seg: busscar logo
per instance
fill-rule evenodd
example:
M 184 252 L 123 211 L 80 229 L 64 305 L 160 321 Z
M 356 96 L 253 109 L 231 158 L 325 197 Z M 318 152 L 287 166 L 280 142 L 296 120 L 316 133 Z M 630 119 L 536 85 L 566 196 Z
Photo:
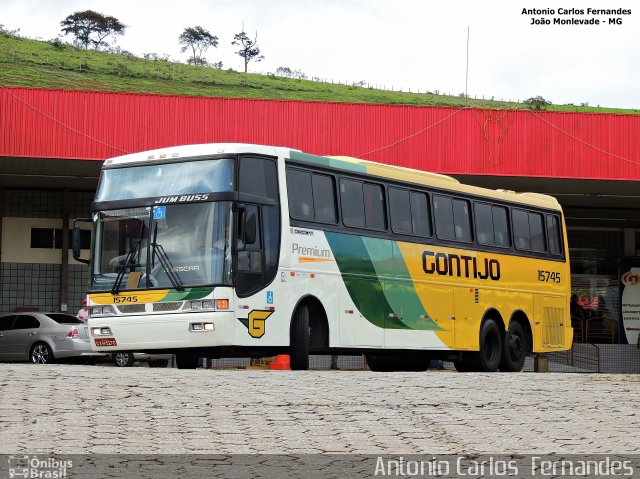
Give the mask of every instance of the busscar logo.
M 21 455 L 17 456 L 11 456 L 8 457 L 9 474 L 9 478 L 41 479 L 61 479 L 67 477 L 68 472 L 73 466 L 73 461 L 49 457 L 43 458 L 36 456 Z

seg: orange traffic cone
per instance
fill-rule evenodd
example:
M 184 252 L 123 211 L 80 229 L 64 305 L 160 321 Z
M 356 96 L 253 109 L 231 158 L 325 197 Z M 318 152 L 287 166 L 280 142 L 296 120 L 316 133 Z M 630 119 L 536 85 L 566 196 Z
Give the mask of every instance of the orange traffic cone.
M 290 370 L 290 355 L 276 355 L 274 360 L 269 366 L 269 370 Z

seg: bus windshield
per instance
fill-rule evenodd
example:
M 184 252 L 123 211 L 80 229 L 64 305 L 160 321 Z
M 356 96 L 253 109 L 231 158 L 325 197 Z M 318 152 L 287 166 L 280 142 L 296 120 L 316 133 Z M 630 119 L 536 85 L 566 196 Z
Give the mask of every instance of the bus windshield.
M 129 290 L 153 288 L 166 288 L 181 289 L 188 287 L 231 283 L 231 253 L 230 242 L 231 202 L 204 202 L 102 211 L 96 214 L 96 237 L 94 267 L 92 277 L 92 291 L 109 290 L 115 293 L 120 290 Z
M 172 163 L 154 164 L 142 166 L 106 169 L 102 172 L 95 201 L 128 200 L 138 198 L 160 197 L 170 195 L 185 195 L 201 193 L 224 192 L 233 191 L 233 159 L 229 158 Z

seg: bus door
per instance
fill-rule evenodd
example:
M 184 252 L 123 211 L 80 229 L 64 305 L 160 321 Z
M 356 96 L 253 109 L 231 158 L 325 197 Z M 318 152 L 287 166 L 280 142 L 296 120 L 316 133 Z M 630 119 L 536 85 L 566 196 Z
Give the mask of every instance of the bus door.
M 436 331 L 436 335 L 441 342 L 445 344 L 448 348 L 453 348 L 457 323 L 455 314 L 454 295 L 454 288 L 449 286 L 444 286 L 422 282 L 415 285 L 427 312 L 424 316 L 429 318 L 435 322 L 439 329 Z M 443 346 L 440 344 L 427 344 L 430 347 Z
M 455 322 L 456 330 L 455 345 L 455 349 L 466 350 L 473 350 L 477 349 L 479 344 L 478 325 L 482 314 L 478 311 L 479 293 L 479 288 L 461 286 L 454 287 Z

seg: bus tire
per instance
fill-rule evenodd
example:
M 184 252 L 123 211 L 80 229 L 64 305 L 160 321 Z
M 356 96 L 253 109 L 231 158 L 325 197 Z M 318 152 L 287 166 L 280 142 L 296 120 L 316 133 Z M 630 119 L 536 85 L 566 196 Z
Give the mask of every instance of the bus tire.
M 480 332 L 480 349 L 476 356 L 475 366 L 479 372 L 494 372 L 498 370 L 502 355 L 502 334 L 495 320 L 491 319 L 487 319 L 482 325 Z
M 504 372 L 519 372 L 523 369 L 526 357 L 526 341 L 524 329 L 520 323 L 516 321 L 511 321 L 507 332 L 504 339 L 503 349 L 499 369 Z
M 175 355 L 176 365 L 178 369 L 196 369 L 198 364 L 199 355 L 192 352 L 186 351 L 184 352 L 177 352 Z
M 309 370 L 309 344 L 310 340 L 309 319 L 309 308 L 305 305 L 300 305 L 295 312 L 291 327 L 290 346 L 290 364 L 291 370 Z
M 365 355 L 367 365 L 370 370 L 374 372 L 389 372 L 394 370 L 393 366 L 394 366 L 392 359 L 388 355 L 370 354 Z
M 468 353 L 462 353 L 463 355 L 461 359 L 455 360 L 453 362 L 456 371 L 464 373 L 477 371 L 474 363 L 475 359 L 473 355 L 469 355 Z

